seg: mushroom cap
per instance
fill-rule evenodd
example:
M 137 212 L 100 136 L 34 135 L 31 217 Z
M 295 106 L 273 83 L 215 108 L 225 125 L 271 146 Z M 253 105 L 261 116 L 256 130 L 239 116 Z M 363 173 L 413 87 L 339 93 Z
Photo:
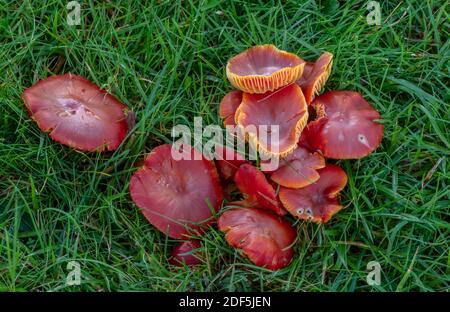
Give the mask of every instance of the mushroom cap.
M 302 147 L 298 147 L 293 153 L 280 160 L 280 167 L 270 175 L 271 180 L 282 186 L 290 188 L 301 188 L 317 181 L 319 177 L 317 170 L 325 167 L 325 159 L 318 153 L 313 153 Z
M 244 156 L 238 153 L 232 149 L 224 146 L 216 146 L 215 151 L 215 162 L 219 172 L 220 176 L 225 180 L 232 179 L 239 168 L 242 164 L 248 164 L 248 161 L 246 161 Z
M 176 266 L 182 266 L 184 262 L 188 266 L 192 266 L 197 265 L 201 263 L 201 261 L 198 255 L 197 249 L 201 249 L 201 243 L 197 240 L 189 240 L 182 242 L 178 243 L 172 250 L 170 260 L 169 258 L 169 263 Z
M 242 99 L 242 91 L 237 90 L 229 92 L 225 95 L 220 103 L 219 110 L 219 115 L 223 120 L 225 126 L 230 125 L 234 126 L 235 124 L 235 113 L 237 109 L 241 103 Z
M 332 216 L 343 208 L 340 204 L 338 197 L 338 193 L 344 188 L 347 183 L 347 176 L 343 169 L 335 165 L 327 164 L 324 168 L 318 170 L 320 177 L 317 181 L 303 188 L 295 189 L 280 187 L 279 197 L 286 210 L 294 216 L 306 220 L 310 220 L 317 223 L 326 223 Z
M 293 256 L 293 250 L 292 246 L 296 238 L 296 231 L 289 222 L 269 212 L 263 210 L 252 208 L 236 208 L 225 211 L 219 218 L 218 222 L 219 230 L 225 232 L 225 238 L 230 245 L 243 251 L 246 256 L 256 265 L 262 267 L 272 270 L 277 270 L 289 265 Z
M 260 153 L 271 156 L 285 156 L 292 152 L 296 147 L 302 131 L 307 124 L 308 116 L 307 105 L 300 87 L 296 84 L 292 84 L 276 91 L 263 94 L 254 94 L 244 93 L 241 105 L 237 109 L 235 117 L 236 123 L 242 130 L 245 134 L 248 140 L 258 149 Z M 266 131 L 260 126 L 267 126 Z
M 229 60 L 226 67 L 226 74 L 231 84 L 238 89 L 248 93 L 263 93 L 276 90 L 294 82 L 301 77 L 305 63 L 301 58 L 294 54 L 277 49 L 274 45 L 258 45 L 248 49 Z
M 311 103 L 315 95 L 317 95 L 323 87 L 328 79 L 331 73 L 333 58 L 333 54 L 328 52 L 324 52 L 314 63 L 306 62 L 305 69 L 301 77 L 297 82 L 301 87 L 305 97 L 306 102 L 309 104 Z
M 210 205 L 216 212 L 220 206 L 223 196 L 218 175 L 213 162 L 208 160 L 192 147 L 183 144 L 183 151 L 192 154 L 192 160 L 175 160 L 171 154 L 172 145 L 164 144 L 153 149 L 146 159 L 143 168 L 135 172 L 130 181 L 130 191 L 132 199 L 137 206 L 142 209 L 142 212 L 149 222 L 171 238 L 180 239 L 190 234 L 196 234 L 213 221 Z
M 270 210 L 279 215 L 284 215 L 285 213 L 284 209 L 279 204 L 275 190 L 267 180 L 263 173 L 255 167 L 249 164 L 242 164 L 236 172 L 234 179 L 237 187 L 244 196 L 244 201 L 239 202 L 241 205 L 249 207 L 257 207 Z
M 81 151 L 111 151 L 116 149 L 124 139 L 129 129 L 127 121 L 127 107 L 113 96 L 86 79 L 69 73 L 62 75 L 54 75 L 40 81 L 24 91 L 22 97 L 31 117 L 42 131 L 47 132 L 53 140 Z
M 318 113 L 319 119 L 309 123 L 304 132 L 309 145 L 316 149 L 321 151 L 325 157 L 336 159 L 358 159 L 366 156 L 372 152 L 380 145 L 383 135 L 384 126 L 374 121 L 381 118 L 380 115 L 359 93 L 351 91 L 330 91 L 321 95 L 314 100 L 312 104 Z

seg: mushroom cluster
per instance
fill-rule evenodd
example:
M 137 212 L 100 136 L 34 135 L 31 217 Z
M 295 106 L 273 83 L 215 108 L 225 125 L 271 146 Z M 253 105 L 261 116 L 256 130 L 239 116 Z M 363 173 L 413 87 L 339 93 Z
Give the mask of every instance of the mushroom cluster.
M 293 226 L 281 217 L 287 213 L 299 219 L 316 223 L 324 223 L 343 208 L 339 199 L 339 193 L 347 185 L 347 176 L 344 170 L 336 165 L 327 163 L 325 159 L 357 159 L 367 156 L 380 145 L 383 134 L 383 125 L 377 122 L 381 115 L 359 93 L 351 91 L 329 91 L 319 95 L 331 73 L 333 57 L 331 53 L 325 52 L 314 62 L 308 62 L 294 54 L 280 50 L 272 45 L 260 45 L 248 49 L 229 60 L 225 71 L 231 84 L 238 89 L 225 95 L 220 104 L 219 113 L 227 129 L 240 129 L 247 141 L 257 147 L 260 154 L 280 157 L 278 168 L 270 168 L 264 160 L 259 161 L 259 169 L 247 161 L 229 162 L 226 166 L 233 166 L 234 170 L 227 170 L 226 177 L 221 170 L 224 179 L 230 179 L 231 172 L 235 172 L 233 181 L 244 199 L 228 203 L 240 208 L 226 210 L 218 219 L 219 229 L 226 233 L 225 238 L 231 246 L 241 249 L 254 264 L 273 270 L 279 269 L 289 264 L 293 255 L 292 250 L 296 237 Z M 258 130 L 259 126 L 277 126 L 278 140 L 270 141 Z
M 330 91 L 319 95 L 331 72 L 333 54 L 325 52 L 314 62 L 308 62 L 294 54 L 279 50 L 273 45 L 254 46 L 232 58 L 226 66 L 226 74 L 231 84 L 238 89 L 226 94 L 220 103 L 219 114 L 225 126 L 241 129 L 244 140 L 258 148 L 259 154 L 279 158 L 279 165 L 273 169 L 264 158 L 257 162 L 247 160 L 244 156 L 228 146 L 216 146 L 213 161 L 187 144 L 166 144 L 155 147 L 147 156 L 143 164 L 131 177 L 129 189 L 132 200 L 151 224 L 172 239 L 180 240 L 171 253 L 169 262 L 174 265 L 195 265 L 202 262 L 202 245 L 198 239 L 209 226 L 216 224 L 228 243 L 242 252 L 256 265 L 275 271 L 290 264 L 298 232 L 287 216 L 317 223 L 325 223 L 344 206 L 340 205 L 339 194 L 347 183 L 347 176 L 343 169 L 325 159 L 357 159 L 367 156 L 379 146 L 383 135 L 383 125 L 377 122 L 381 115 L 358 93 L 351 91 Z M 133 126 L 134 114 L 113 96 L 86 79 L 72 74 L 51 76 L 26 89 L 22 96 L 29 113 L 42 131 L 48 132 L 52 139 L 81 151 L 112 151 L 119 146 Z M 261 126 L 269 127 L 276 139 L 268 139 L 260 130 Z M 180 159 L 174 157 L 174 151 L 184 156 Z

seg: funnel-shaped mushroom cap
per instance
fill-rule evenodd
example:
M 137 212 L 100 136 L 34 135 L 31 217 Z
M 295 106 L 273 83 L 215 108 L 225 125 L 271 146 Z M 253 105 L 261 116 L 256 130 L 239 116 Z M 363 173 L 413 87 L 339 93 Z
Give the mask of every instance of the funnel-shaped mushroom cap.
M 236 90 L 226 94 L 222 100 L 219 107 L 219 115 L 223 120 L 225 126 L 230 125 L 234 126 L 235 124 L 235 113 L 237 109 L 241 103 L 242 99 L 242 92 L 237 90 Z
M 342 209 L 338 198 L 338 194 L 345 186 L 347 182 L 347 176 L 343 170 L 339 167 L 328 163 L 323 169 L 318 170 L 320 177 L 316 182 L 300 189 L 293 189 L 281 187 L 279 195 L 281 201 L 285 208 L 293 215 L 301 219 L 310 220 L 317 223 L 325 223 L 336 213 Z
M 238 153 L 232 149 L 224 146 L 217 146 L 215 149 L 215 161 L 221 177 L 226 180 L 234 178 L 236 172 L 242 164 L 248 164 L 244 156 Z
M 325 160 L 319 153 L 310 153 L 307 149 L 299 147 L 291 154 L 285 158 L 280 160 L 280 167 L 270 175 L 270 179 L 282 186 L 290 188 L 301 188 L 317 181 L 319 177 L 317 170 L 325 167 Z
M 328 158 L 339 159 L 357 159 L 368 155 L 378 147 L 382 139 L 384 126 L 373 120 L 380 119 L 380 115 L 359 93 L 350 91 L 330 91 L 321 95 L 314 100 L 312 104 L 315 107 L 319 117 L 316 121 L 310 122 L 305 130 L 305 135 L 309 144 L 316 149 L 322 151 L 323 155 Z
M 124 139 L 128 131 L 126 111 L 127 107 L 114 97 L 91 82 L 80 76 L 69 74 L 52 76 L 40 81 L 23 92 L 22 97 L 31 116 L 41 130 L 45 132 L 49 132 L 49 136 L 56 141 L 82 151 L 94 151 L 115 150 Z
M 286 213 L 277 200 L 276 192 L 272 186 L 267 180 L 264 174 L 255 167 L 249 164 L 242 164 L 239 168 L 235 175 L 234 180 L 237 187 L 244 196 L 245 200 L 238 202 L 242 205 L 248 207 L 258 207 L 270 210 L 280 215 L 284 215 Z
M 276 90 L 282 87 L 294 82 L 301 77 L 305 63 L 306 62 L 294 54 L 277 49 L 274 45 L 259 45 L 248 49 L 229 60 L 226 69 L 227 76 L 231 84 L 240 90 L 249 93 L 263 93 Z
M 180 266 L 184 263 L 188 266 L 193 266 L 201 263 L 198 253 L 198 249 L 202 247 L 198 240 L 188 240 L 190 241 L 179 242 L 174 248 L 171 253 L 171 258 L 170 256 L 169 262 L 173 265 Z
M 291 262 L 293 254 L 293 250 L 292 246 L 296 237 L 296 232 L 289 222 L 269 212 L 263 210 L 251 208 L 238 208 L 225 211 L 220 217 L 218 221 L 219 230 L 226 232 L 225 237 L 228 243 L 235 248 L 241 249 L 252 262 L 258 266 L 273 270 L 277 270 L 286 266 Z
M 130 193 L 135 204 L 142 209 L 144 215 L 150 223 L 172 238 L 179 239 L 190 233 L 195 234 L 205 225 L 212 222 L 212 209 L 219 210 L 223 197 L 218 176 L 213 162 L 206 159 L 197 151 L 189 146 L 183 145 L 183 151 L 192 156 L 190 160 L 183 159 L 175 160 L 171 153 L 172 145 L 166 144 L 153 149 L 146 159 L 143 168 L 139 170 L 132 176 L 130 184 Z
M 253 145 L 259 149 L 260 153 L 272 156 L 284 156 L 290 153 L 296 148 L 300 135 L 308 120 L 308 116 L 307 105 L 300 87 L 295 84 L 293 84 L 276 91 L 263 94 L 252 94 L 244 93 L 242 102 L 237 111 L 235 117 L 237 125 L 241 128 Z
M 325 52 L 317 59 L 315 63 L 309 63 L 309 62 L 305 65 L 305 69 L 301 77 L 297 82 L 301 87 L 305 97 L 307 103 L 310 104 L 312 101 L 315 95 L 317 95 L 323 87 L 331 74 L 333 56 L 330 52 Z

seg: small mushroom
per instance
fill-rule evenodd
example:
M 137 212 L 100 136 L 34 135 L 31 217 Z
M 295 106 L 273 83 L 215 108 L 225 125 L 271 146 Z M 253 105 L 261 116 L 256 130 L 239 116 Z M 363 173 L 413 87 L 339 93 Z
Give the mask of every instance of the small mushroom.
M 235 113 L 242 100 L 242 91 L 237 90 L 229 92 L 225 95 L 220 104 L 219 109 L 219 115 L 223 120 L 225 126 L 229 125 L 234 126 L 235 124 Z
M 300 87 L 296 84 L 292 84 L 276 91 L 263 94 L 254 94 L 244 93 L 241 105 L 237 109 L 235 117 L 236 124 L 241 128 L 250 142 L 262 153 L 269 156 L 285 156 L 291 153 L 297 146 L 300 135 L 308 120 L 308 114 L 307 105 Z
M 220 217 L 218 221 L 219 230 L 225 232 L 225 238 L 230 245 L 243 251 L 246 256 L 256 265 L 262 267 L 272 270 L 277 270 L 286 267 L 291 262 L 293 255 L 293 246 L 296 236 L 296 231 L 289 222 L 269 212 L 263 210 L 252 208 L 236 208 L 225 211 Z
M 24 91 L 22 98 L 32 118 L 41 130 L 48 133 L 53 140 L 81 151 L 111 151 L 116 149 L 124 139 L 129 129 L 127 114 L 128 107 L 120 102 L 112 95 L 101 89 L 96 85 L 81 76 L 70 74 L 54 75 L 40 81 Z
M 339 192 L 344 188 L 347 183 L 347 176 L 342 168 L 328 163 L 324 168 L 318 170 L 320 177 L 317 181 L 303 188 L 295 189 L 280 187 L 279 198 L 283 205 L 289 213 L 298 218 L 311 221 L 317 223 L 326 223 L 332 216 L 343 208 L 340 204 L 338 197 Z
M 213 222 L 212 209 L 218 212 L 223 196 L 218 175 L 213 162 L 208 160 L 195 149 L 183 144 L 183 153 L 191 154 L 191 160 L 186 159 L 176 160 L 172 157 L 172 145 L 164 144 L 153 149 L 146 159 L 143 167 L 134 173 L 130 182 L 130 191 L 133 202 L 142 209 L 142 212 L 149 222 L 171 238 L 180 239 L 189 234 L 197 234 L 202 231 L 204 227 Z
M 184 264 L 188 266 L 193 266 L 197 265 L 201 263 L 201 259 L 200 259 L 198 250 L 202 247 L 198 240 L 188 240 L 183 242 L 178 243 L 173 249 L 171 253 L 171 257 L 169 259 L 169 263 L 176 266 L 181 266 Z
M 226 67 L 226 74 L 231 84 L 238 89 L 248 93 L 263 93 L 276 90 L 289 84 L 293 83 L 301 77 L 305 63 L 301 58 L 294 54 L 277 49 L 274 45 L 258 45 L 248 49 L 229 60 Z
M 330 91 L 321 95 L 314 100 L 312 105 L 317 111 L 318 119 L 309 123 L 304 132 L 308 144 L 315 149 L 321 151 L 325 157 L 336 159 L 358 159 L 367 156 L 372 152 L 380 145 L 383 134 L 384 126 L 374 120 L 380 119 L 380 115 L 359 93 L 351 91 Z
M 234 203 L 246 207 L 256 207 L 270 210 L 279 215 L 283 215 L 286 213 L 279 203 L 274 189 L 268 181 L 263 173 L 255 167 L 249 164 L 242 164 L 239 168 L 235 175 L 234 180 L 237 187 L 244 196 L 244 200 Z
M 290 188 L 301 188 L 317 181 L 319 177 L 317 170 L 325 167 L 325 159 L 318 153 L 309 152 L 306 148 L 298 147 L 293 153 L 280 160 L 280 167 L 269 175 L 271 180 L 282 186 Z
M 248 164 L 249 162 L 245 160 L 245 157 L 232 149 L 224 146 L 216 146 L 215 151 L 215 162 L 219 172 L 220 176 L 225 180 L 233 179 L 236 172 L 242 164 Z
M 304 70 L 302 75 L 296 83 L 301 87 L 305 97 L 307 104 L 311 103 L 315 95 L 317 95 L 323 87 L 330 76 L 332 67 L 333 56 L 330 52 L 325 52 L 313 63 L 307 62 Z

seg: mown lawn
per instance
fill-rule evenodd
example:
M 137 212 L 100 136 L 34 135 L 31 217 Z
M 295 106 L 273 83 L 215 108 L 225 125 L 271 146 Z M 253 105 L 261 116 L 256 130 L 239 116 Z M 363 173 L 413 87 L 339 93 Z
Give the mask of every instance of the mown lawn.
M 450 167 L 449 7 L 447 1 L 381 1 L 381 26 L 368 25 L 365 1 L 316 1 L 257 1 L 252 4 L 242 1 L 81 1 L 81 26 L 69 26 L 66 22 L 66 1 L 0 1 L 0 290 L 21 291 L 108 291 L 112 290 L 197 291 L 444 291 L 449 289 L 450 257 L 449 245 Z M 212 228 L 202 239 L 205 255 L 204 264 L 194 270 L 173 268 L 168 265 L 167 257 L 174 242 L 155 230 L 144 218 L 130 199 L 128 187 L 134 164 L 156 145 L 171 141 L 170 130 L 176 124 L 193 125 L 193 116 L 202 116 L 204 124 L 222 124 L 216 112 L 222 96 L 231 89 L 223 68 L 229 58 L 250 46 L 269 42 L 312 61 L 326 50 L 335 55 L 333 72 L 325 89 L 358 90 L 382 114 L 385 132 L 381 147 L 368 157 L 357 161 L 338 161 L 350 178 L 342 198 L 346 208 L 324 226 L 298 223 L 299 241 L 293 263 L 282 271 L 272 272 L 256 267 L 227 245 L 220 231 Z M 20 96 L 24 89 L 48 75 L 68 72 L 82 75 L 111 92 L 136 112 L 137 124 L 121 148 L 110 154 L 81 153 L 51 141 L 28 116 Z M 81 264 L 82 286 L 66 286 L 67 264 L 73 260 Z M 381 285 L 369 286 L 366 281 L 367 265 L 372 260 L 381 264 Z

